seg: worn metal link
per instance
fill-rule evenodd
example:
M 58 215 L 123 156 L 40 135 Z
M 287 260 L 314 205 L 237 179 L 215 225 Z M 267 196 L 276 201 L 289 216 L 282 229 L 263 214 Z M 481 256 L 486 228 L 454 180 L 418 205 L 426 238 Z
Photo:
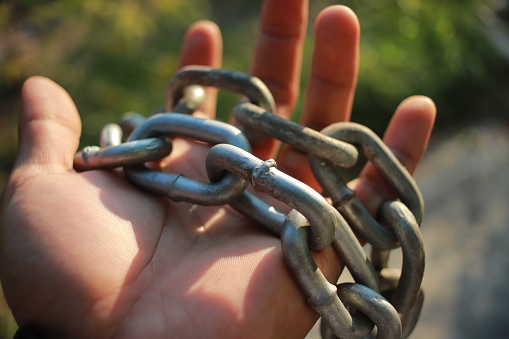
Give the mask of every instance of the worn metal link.
M 398 284 L 395 291 L 388 297 L 399 313 L 406 313 L 411 309 L 418 295 L 423 277 L 425 262 L 425 256 L 422 235 L 413 215 L 403 203 L 398 201 L 385 202 L 380 209 L 380 214 L 384 223 L 390 226 L 395 232 L 401 245 L 401 249 L 403 254 L 403 262 Z M 389 250 L 379 250 L 375 248 L 373 252 L 373 261 L 376 262 L 376 268 L 380 272 L 387 268 Z
M 358 152 L 355 146 L 327 136 L 322 133 L 272 114 L 260 107 L 249 103 L 244 103 L 236 106 L 234 110 L 234 115 L 237 121 L 246 126 L 253 129 L 259 130 L 272 137 L 290 145 L 298 150 L 317 157 L 329 159 L 332 163 L 346 168 L 351 167 L 357 163 L 358 157 Z
M 202 205 L 219 205 L 226 204 L 241 194 L 247 186 L 247 182 L 232 173 L 227 173 L 221 178 L 216 178 L 217 182 L 205 183 L 188 179 L 182 174 L 175 175 L 151 170 L 142 166 L 124 167 L 127 178 L 139 187 L 154 193 L 166 196 L 174 201 L 185 201 Z M 130 134 L 130 141 L 163 135 L 168 136 L 183 136 L 212 144 L 227 143 L 251 152 L 251 147 L 242 133 L 235 127 L 218 121 L 203 119 L 187 115 L 174 113 L 161 113 L 148 119 Z
M 347 306 L 351 306 L 358 310 L 371 319 L 380 329 L 377 338 L 401 338 L 401 323 L 397 312 L 394 307 L 373 289 L 363 285 L 355 284 L 357 288 L 356 293 L 352 293 L 345 287 L 338 290 L 335 285 L 328 282 L 319 269 L 313 259 L 306 243 L 309 228 L 307 220 L 297 213 L 291 213 L 287 219 L 282 236 L 282 250 L 291 273 L 301 287 L 306 296 L 307 302 L 310 306 L 319 313 L 326 324 L 339 338 L 357 338 L 364 337 L 371 332 L 372 324 L 361 317 L 349 314 Z
M 376 134 L 366 127 L 353 123 L 342 122 L 331 125 L 322 130 L 324 134 L 355 145 L 380 172 L 394 190 L 403 203 L 409 207 L 418 223 L 421 223 L 423 212 L 423 200 L 415 181 L 390 150 Z M 326 193 L 332 200 L 333 204 L 345 217 L 359 235 L 368 242 L 379 248 L 390 249 L 398 247 L 397 238 L 393 230 L 381 226 L 371 215 L 356 197 L 355 192 L 347 187 L 346 183 L 337 172 L 330 161 L 311 156 L 310 164 L 316 178 Z
M 401 245 L 403 256 L 402 270 L 388 269 L 389 251 L 373 248 L 372 255 L 372 259 L 381 281 L 381 292 L 394 306 L 401 315 L 403 327 L 403 337 L 406 338 L 414 328 L 422 306 L 423 300 L 423 293 L 420 287 L 423 279 L 425 262 L 425 254 L 422 236 L 418 225 L 413 215 L 407 207 L 402 202 L 396 201 L 391 201 L 383 204 L 380 209 L 380 215 L 383 222 L 391 227 L 395 232 Z
M 225 171 L 231 172 L 247 181 L 251 182 L 255 190 L 263 192 L 281 201 L 298 210 L 306 216 L 312 225 L 312 233 L 309 239 L 309 246 L 315 250 L 322 249 L 331 244 L 335 237 L 336 231 L 343 220 L 337 211 L 319 194 L 308 186 L 278 170 L 274 160 L 262 161 L 251 154 L 231 145 L 217 145 L 207 153 L 206 165 L 209 178 L 213 181 L 225 175 Z
M 374 269 L 352 231 L 338 212 L 326 202 L 324 198 L 311 188 L 275 168 L 275 162 L 271 160 L 265 162 L 242 150 L 230 145 L 217 145 L 210 150 L 207 156 L 207 169 L 211 180 L 224 175 L 223 170 L 230 171 L 251 182 L 255 190 L 263 192 L 287 204 L 304 215 L 311 226 L 311 230 L 308 240 L 309 249 L 323 249 L 331 243 L 353 275 L 356 280 L 378 291 L 378 280 Z M 243 206 L 237 210 L 250 217 L 265 213 L 271 208 L 260 201 L 256 202 L 257 198 L 244 191 L 242 203 L 251 203 L 247 209 Z M 284 223 L 273 225 L 265 225 L 273 232 L 280 236 L 288 217 L 283 218 L 277 211 L 272 211 L 268 220 Z M 230 204 L 235 208 L 239 205 L 239 201 L 234 201 Z
M 175 112 L 176 104 L 180 101 L 184 94 L 186 88 L 193 85 L 212 86 L 217 88 L 234 92 L 247 96 L 252 103 L 261 107 L 271 113 L 276 114 L 276 107 L 274 99 L 271 93 L 265 84 L 259 79 L 244 73 L 201 66 L 188 66 L 181 69 L 170 81 L 168 85 L 165 108 L 169 112 Z M 251 128 L 240 128 L 253 146 L 261 144 L 267 137 L 261 132 Z
M 383 224 L 392 228 L 395 232 L 398 238 L 403 254 L 403 260 L 402 269 L 395 269 L 387 268 L 390 251 L 373 248 L 372 255 L 372 262 L 379 275 L 380 281 L 380 289 L 382 294 L 394 307 L 399 314 L 402 326 L 402 337 L 405 338 L 409 336 L 416 324 L 423 302 L 423 293 L 420 287 L 422 282 L 424 272 L 425 258 L 422 236 L 418 225 L 413 215 L 407 207 L 401 201 L 390 201 L 383 204 L 380 209 L 380 214 Z M 332 339 L 338 338 L 329 334 L 326 328 L 322 328 L 325 337 Z
M 123 167 L 126 177 L 135 185 L 150 192 L 165 196 L 174 201 L 185 201 L 201 205 L 221 205 L 228 204 L 281 239 L 283 255 L 291 273 L 306 296 L 308 304 L 323 317 L 322 335 L 323 339 L 342 338 L 406 338 L 415 327 L 423 302 L 423 293 L 420 287 L 424 270 L 424 247 L 419 227 L 423 213 L 423 200 L 415 181 L 379 137 L 366 127 L 351 123 L 336 123 L 319 132 L 276 116 L 274 100 L 266 86 L 258 79 L 243 73 L 191 65 L 178 72 L 168 85 L 165 109 L 172 112 L 155 115 L 147 119 L 140 115 L 130 114 L 123 117 L 120 125 L 106 125 L 101 134 L 100 147 L 89 147 L 76 154 L 74 167 L 78 171 Z M 378 212 L 378 220 L 371 215 L 336 170 L 334 166 L 351 167 L 357 163 L 360 152 L 380 171 L 401 201 L 384 202 Z M 332 205 L 320 194 L 303 183 L 278 170 L 274 160 L 263 161 L 251 154 L 251 147 L 268 136 L 273 137 L 309 155 L 309 162 L 316 178 L 332 201 Z M 200 182 L 186 178 L 184 174 L 171 174 L 148 169 L 144 164 L 170 155 L 173 137 L 185 137 L 210 145 L 204 164 L 210 182 Z M 242 125 L 241 129 L 218 121 L 197 118 L 190 115 L 203 104 L 205 97 L 204 85 L 245 94 L 251 102 L 238 104 L 234 110 L 235 120 Z M 354 278 L 355 283 L 335 285 L 328 282 L 312 258 L 310 251 L 323 249 L 331 244 Z M 250 182 L 255 191 L 263 192 L 294 209 L 287 215 L 247 191 Z M 388 268 L 389 250 L 402 247 L 403 261 L 401 270 Z M 353 232 L 373 246 L 371 262 Z
M 107 147 L 88 146 L 76 154 L 74 160 L 74 168 L 78 171 L 84 171 L 102 169 L 111 169 L 119 167 L 129 166 L 143 163 L 158 160 L 168 155 L 171 151 L 172 147 L 171 140 L 164 138 L 146 138 L 146 139 L 129 142 Z
M 406 338 L 409 337 L 416 325 L 421 312 L 424 300 L 424 292 L 422 288 L 420 288 L 413 304 L 406 312 L 402 314 L 400 312 L 400 317 L 403 331 L 402 338 Z M 385 268 L 379 272 L 381 293 L 390 300 L 396 291 L 401 275 L 401 270 L 393 268 Z

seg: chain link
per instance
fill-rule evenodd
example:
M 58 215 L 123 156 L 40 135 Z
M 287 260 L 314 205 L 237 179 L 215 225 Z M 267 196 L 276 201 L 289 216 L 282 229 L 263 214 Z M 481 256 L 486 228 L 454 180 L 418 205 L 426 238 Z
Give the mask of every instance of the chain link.
M 129 166 L 124 168 L 125 173 L 128 179 L 141 188 L 157 194 L 164 195 L 174 201 L 185 201 L 202 205 L 223 205 L 239 196 L 245 189 L 248 183 L 239 177 L 228 172 L 223 176 L 210 183 L 204 183 L 188 179 L 182 174 L 175 175 L 151 170 L 143 166 Z M 251 148 L 248 141 L 238 129 L 223 122 L 198 118 L 192 116 L 175 113 L 161 113 L 150 118 L 132 132 L 129 140 L 139 140 L 157 135 L 176 136 L 183 136 L 212 144 L 226 143 L 233 145 L 250 152 Z
M 181 69 L 170 81 L 168 87 L 165 108 L 170 112 L 175 112 L 175 104 L 183 99 L 184 91 L 185 88 L 192 85 L 211 86 L 221 89 L 242 94 L 248 97 L 252 103 L 261 107 L 271 113 L 276 113 L 276 107 L 274 99 L 271 93 L 265 84 L 260 79 L 240 72 L 209 68 L 204 66 L 189 66 Z M 247 128 L 243 128 L 242 131 L 253 146 L 261 144 L 266 138 L 263 134 L 254 129 Z
M 336 123 L 325 128 L 322 133 L 355 145 L 379 171 L 405 204 L 409 207 L 420 225 L 422 219 L 423 211 L 423 200 L 419 190 L 414 180 L 389 149 L 377 135 L 366 127 L 352 123 Z M 398 247 L 397 238 L 393 231 L 380 225 L 371 215 L 355 196 L 355 192 L 347 187 L 346 183 L 334 169 L 333 164 L 327 159 L 310 156 L 310 165 L 317 180 L 324 189 L 327 196 L 331 197 L 333 205 L 341 212 L 360 236 L 369 243 L 379 248 L 390 249 Z
M 172 145 L 170 140 L 163 138 L 146 138 L 146 139 L 124 143 L 106 147 L 88 146 L 75 156 L 74 161 L 74 168 L 78 171 L 85 171 L 99 169 L 110 169 L 134 165 L 141 163 L 158 160 L 168 155 L 171 151 Z
M 123 167 L 127 178 L 138 187 L 153 193 L 166 196 L 173 201 L 185 201 L 201 205 L 219 205 L 228 204 L 281 239 L 283 255 L 291 273 L 305 295 L 309 305 L 322 315 L 322 338 L 400 338 L 409 336 L 417 322 L 423 302 L 421 286 L 424 270 L 424 247 L 419 227 L 423 214 L 423 200 L 416 183 L 390 150 L 375 133 L 363 126 L 351 123 L 336 123 L 319 132 L 276 116 L 274 100 L 266 86 L 258 79 L 242 73 L 192 65 L 178 72 L 169 84 L 165 108 L 172 112 L 155 115 L 147 119 L 135 114 L 124 116 L 119 126 L 112 124 L 105 126 L 101 134 L 100 147 L 88 147 L 76 155 L 74 167 L 78 171 Z M 400 200 L 386 202 L 380 207 L 378 220 L 371 215 L 336 171 L 335 166 L 350 167 L 357 163 L 360 152 L 378 169 Z M 171 153 L 172 138 L 181 136 L 211 145 L 204 162 L 210 182 L 206 183 L 188 179 L 182 174 L 163 173 L 144 167 L 146 162 L 158 160 Z M 251 154 L 251 147 L 271 136 L 309 155 L 309 161 L 314 174 L 332 205 L 320 194 L 303 183 L 278 170 L 274 160 L 263 161 Z M 240 128 L 217 121 L 197 118 L 190 115 L 204 103 L 205 91 L 203 85 L 245 94 L 251 102 L 238 104 L 232 112 Z M 322 249 L 331 244 L 351 273 L 356 283 L 334 285 L 327 281 L 313 260 L 310 251 Z M 293 210 L 287 215 L 245 190 L 250 183 L 256 191 L 262 192 L 290 206 Z M 390 249 L 402 248 L 403 261 L 401 270 L 387 268 Z M 371 262 L 353 232 L 372 245 Z
M 322 133 L 269 113 L 261 107 L 248 103 L 243 103 L 235 107 L 234 111 L 234 115 L 237 121 L 243 125 L 260 131 L 272 137 L 290 145 L 296 149 L 320 158 L 330 159 L 333 164 L 348 168 L 356 164 L 358 157 L 358 151 L 353 145 L 330 137 Z

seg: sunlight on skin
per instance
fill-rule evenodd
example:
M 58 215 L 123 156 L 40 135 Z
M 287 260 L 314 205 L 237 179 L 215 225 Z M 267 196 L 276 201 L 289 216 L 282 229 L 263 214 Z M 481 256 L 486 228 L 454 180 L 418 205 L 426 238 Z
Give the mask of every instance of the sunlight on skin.
M 248 294 L 247 290 L 250 285 L 251 275 L 241 274 L 227 274 L 231 269 L 231 267 L 255 267 L 265 258 L 269 255 L 276 255 L 279 248 L 275 246 L 266 248 L 246 254 L 246 249 L 240 246 L 237 250 L 239 254 L 234 254 L 220 258 L 211 265 L 203 274 L 189 289 L 187 295 L 191 296 L 193 293 L 213 295 L 217 294 L 217 286 L 221 286 L 222 290 L 229 290 L 233 299 L 241 301 L 235 304 L 234 314 L 236 315 L 236 320 L 240 322 L 244 319 L 246 309 L 248 309 L 243 302 Z M 220 296 L 223 291 L 219 291 Z
M 199 234 L 203 234 L 205 235 L 207 230 L 212 226 L 220 222 L 225 218 L 227 213 L 226 212 L 225 208 L 219 208 L 216 213 L 213 215 L 211 217 L 205 224 L 200 226 L 196 229 L 196 233 Z

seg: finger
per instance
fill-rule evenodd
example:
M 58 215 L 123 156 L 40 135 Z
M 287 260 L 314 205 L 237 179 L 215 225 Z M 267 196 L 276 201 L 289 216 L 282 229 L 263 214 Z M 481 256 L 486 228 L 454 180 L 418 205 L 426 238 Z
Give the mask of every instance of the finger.
M 260 23 L 260 30 L 256 42 L 251 74 L 261 79 L 268 87 L 274 97 L 277 109 L 276 114 L 284 118 L 290 117 L 298 97 L 299 93 L 300 72 L 302 61 L 302 51 L 307 27 L 308 5 L 308 0 L 266 0 L 263 5 Z M 280 143 L 274 139 L 268 138 L 267 140 L 253 149 L 254 154 L 263 159 L 272 158 L 276 156 Z
M 331 6 L 320 13 L 315 23 L 315 44 L 310 77 L 306 91 L 303 116 L 300 124 L 319 130 L 335 122 L 349 120 L 357 80 L 360 26 L 356 16 L 350 9 L 344 6 Z M 316 189 L 319 187 L 313 176 L 307 161 L 306 155 L 290 147 L 285 147 L 278 160 L 279 168 Z
M 413 96 L 403 101 L 397 109 L 384 135 L 384 141 L 410 173 L 413 173 L 428 144 L 432 129 L 434 124 L 436 113 L 436 108 L 434 102 L 429 98 L 422 96 Z M 371 163 L 368 163 L 359 175 L 359 180 L 356 189 L 357 196 L 363 202 L 370 212 L 374 214 L 382 203 L 387 200 L 394 198 L 394 192 L 388 185 L 379 172 Z
M 307 26 L 308 0 L 266 0 L 263 5 L 260 26 L 260 31 L 256 41 L 254 57 L 251 70 L 251 74 L 259 78 L 267 84 L 275 99 L 279 115 L 286 118 L 290 116 L 298 96 L 299 88 L 300 71 L 302 60 L 302 50 Z
M 301 120 L 301 124 L 320 130 L 335 122 L 349 120 L 357 81 L 358 67 L 360 26 L 355 13 L 347 7 L 338 5 L 330 7 L 320 13 L 315 24 L 315 45 L 310 76 L 306 91 L 303 116 Z
M 22 108 L 18 126 L 19 132 L 19 145 L 18 154 L 15 164 L 15 168 L 35 166 L 38 170 L 45 172 L 64 172 L 72 169 L 74 156 L 79 144 L 79 139 L 81 132 L 81 122 L 76 107 L 67 92 L 51 80 L 41 77 L 31 77 L 24 83 L 22 90 Z
M 179 64 L 179 68 L 191 65 L 198 65 L 209 66 L 215 68 L 220 68 L 222 60 L 222 39 L 219 27 L 211 21 L 203 20 L 195 23 L 189 28 L 184 39 Z M 200 110 L 204 115 L 205 118 L 215 118 L 215 112 L 217 97 L 217 90 L 212 88 L 207 88 L 205 101 Z

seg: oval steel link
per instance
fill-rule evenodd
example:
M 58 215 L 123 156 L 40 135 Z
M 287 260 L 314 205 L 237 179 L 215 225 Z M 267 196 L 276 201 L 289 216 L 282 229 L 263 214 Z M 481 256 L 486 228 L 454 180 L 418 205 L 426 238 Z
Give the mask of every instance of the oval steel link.
M 260 79 L 241 72 L 220 69 L 216 69 L 204 66 L 188 66 L 181 69 L 170 81 L 168 85 L 166 100 L 166 111 L 172 112 L 182 96 L 186 87 L 193 85 L 208 86 L 212 86 L 220 89 L 238 93 L 247 96 L 252 103 L 262 107 L 266 110 L 275 114 L 276 108 L 274 99 L 270 91 L 267 87 Z M 240 127 L 252 145 L 256 145 L 262 142 L 266 139 L 265 135 L 259 131 L 248 128 Z
M 404 314 L 400 314 L 402 325 L 403 333 L 402 337 L 405 338 L 409 337 L 416 325 L 421 312 L 424 300 L 424 290 L 421 288 L 418 293 L 412 306 Z M 391 300 L 391 296 L 395 293 L 400 279 L 401 273 L 401 269 L 394 269 L 384 268 L 379 272 L 380 280 L 380 287 L 382 295 Z
M 167 111 L 173 111 L 176 105 L 184 95 L 185 88 L 192 85 L 211 86 L 245 95 L 249 98 L 251 102 L 267 110 L 273 114 L 276 109 L 275 102 L 272 95 L 266 85 L 260 79 L 241 72 L 220 69 L 216 69 L 204 66 L 187 66 L 178 71 L 170 81 L 167 88 L 166 107 Z
M 390 150 L 376 134 L 366 127 L 353 123 L 340 122 L 329 126 L 320 132 L 332 137 L 339 139 L 354 145 L 374 164 L 394 190 L 403 203 L 407 205 L 414 215 L 419 224 L 422 220 L 423 210 L 423 201 L 422 196 L 414 180 L 408 172 L 400 163 Z M 321 159 L 310 155 L 310 164 L 316 178 L 332 201 L 334 205 L 345 217 L 363 239 L 379 248 L 389 249 L 398 247 L 397 238 L 392 230 L 383 227 L 375 220 L 355 196 L 355 192 L 348 188 L 345 181 L 341 178 L 327 159 Z
M 350 271 L 355 281 L 363 284 L 377 291 L 379 290 L 379 283 L 374 269 L 361 247 L 357 245 L 357 240 L 340 215 L 336 215 L 339 226 L 335 238 L 332 243 L 333 247 Z M 272 207 L 248 192 L 244 192 L 239 198 L 229 204 L 250 219 L 260 224 L 280 238 L 286 216 Z
M 360 284 L 345 283 L 337 286 L 337 292 L 340 299 L 345 305 L 358 311 L 365 315 L 375 323 L 377 331 L 376 339 L 380 339 L 384 338 L 389 339 L 398 338 L 402 338 L 402 325 L 398 314 L 395 308 L 387 300 L 377 293 L 365 286 Z
M 141 188 L 160 195 L 164 195 L 174 201 L 185 201 L 202 205 L 219 205 L 226 204 L 240 195 L 249 184 L 242 179 L 231 173 L 226 173 L 222 178 L 216 178 L 218 182 L 205 183 L 188 179 L 182 174 L 176 175 L 154 171 L 141 166 L 123 168 L 127 177 L 135 184 Z M 173 113 L 163 113 L 151 117 L 132 132 L 130 140 L 142 139 L 156 135 L 181 136 L 187 137 L 212 144 L 225 143 L 234 145 L 249 152 L 251 151 L 249 143 L 240 130 L 228 124 L 213 120 L 202 119 L 188 115 Z
M 274 160 L 263 161 L 251 154 L 232 145 L 223 145 L 213 146 L 207 154 L 206 165 L 209 178 L 213 181 L 225 175 L 225 172 L 234 174 L 251 183 L 255 190 L 265 193 L 301 212 L 309 219 L 312 226 L 312 234 L 309 239 L 310 247 L 321 250 L 333 242 L 340 219 L 339 213 L 319 194 L 308 186 L 301 182 L 276 169 Z M 249 199 L 252 201 L 256 199 L 252 195 Z M 235 208 L 235 201 L 230 202 Z M 263 206 L 261 200 L 258 206 Z
M 279 238 L 281 234 L 283 224 L 287 216 L 286 214 L 282 213 L 270 205 L 266 203 L 249 192 L 245 191 L 236 199 L 229 204 L 239 212 L 251 220 L 265 227 L 269 231 Z
M 287 204 L 304 215 L 311 226 L 311 233 L 308 240 L 309 248 L 318 250 L 324 248 L 331 243 L 357 281 L 377 290 L 379 289 L 377 274 L 352 231 L 341 216 L 322 196 L 305 184 L 276 169 L 273 161 L 265 162 L 248 153 L 229 145 L 217 145 L 212 148 L 207 155 L 207 170 L 212 181 L 221 177 L 225 170 L 234 173 L 251 182 L 256 190 L 263 192 Z M 258 222 L 280 237 L 284 225 L 284 221 L 288 218 L 264 202 L 245 191 L 241 196 L 240 200 L 234 200 L 230 204 L 240 212 Z M 280 224 L 272 224 L 276 221 Z
M 425 254 L 422 235 L 413 215 L 404 203 L 397 201 L 391 201 L 383 204 L 380 210 L 382 220 L 394 230 L 400 242 L 403 255 L 403 262 L 399 282 L 393 293 L 388 297 L 391 302 L 398 311 L 403 314 L 409 311 L 413 306 L 418 295 L 424 274 L 425 258 Z M 388 251 L 378 251 L 374 250 L 373 260 L 375 267 L 381 265 L 382 270 L 387 267 Z
M 400 315 L 402 324 L 403 333 L 402 337 L 407 339 L 415 328 L 421 313 L 422 308 L 424 301 L 424 293 L 422 289 L 421 289 L 414 304 L 410 310 L 406 314 Z
M 356 164 L 358 157 L 358 152 L 355 146 L 327 136 L 310 128 L 300 125 L 292 121 L 284 119 L 268 112 L 261 107 L 248 103 L 243 103 L 236 106 L 234 110 L 234 114 L 236 121 L 249 128 L 259 130 L 272 137 L 290 145 L 296 149 L 315 156 L 328 159 L 337 165 L 344 167 L 351 167 Z
M 137 186 L 150 192 L 166 196 L 173 201 L 185 201 L 201 205 L 220 205 L 227 204 L 281 238 L 283 252 L 287 266 L 306 296 L 309 305 L 320 313 L 323 319 L 323 333 L 328 339 L 335 337 L 329 329 L 342 338 L 396 338 L 407 337 L 416 325 L 423 303 L 423 293 L 420 287 L 424 271 L 424 248 L 419 227 L 423 212 L 423 199 L 415 181 L 379 137 L 366 127 L 352 123 L 336 123 L 318 132 L 274 115 L 275 103 L 271 93 L 259 79 L 243 73 L 200 66 L 189 66 L 178 72 L 169 82 L 165 105 L 166 109 L 173 112 L 155 115 L 148 119 L 140 115 L 124 116 L 120 125 L 108 124 L 101 132 L 100 147 L 87 147 L 75 156 L 76 171 L 123 167 L 127 178 Z M 358 160 L 360 151 L 382 174 L 401 200 L 383 203 L 378 211 L 379 221 L 372 216 L 333 166 L 352 167 Z M 333 202 L 333 207 L 318 193 L 303 183 L 276 169 L 275 160 L 263 161 L 251 154 L 251 146 L 263 141 L 269 135 L 307 154 L 316 178 Z M 169 174 L 148 169 L 142 164 L 163 158 L 171 152 L 173 136 L 182 136 L 213 145 L 206 156 L 205 166 L 210 182 L 206 183 L 186 178 L 183 174 Z M 238 104 L 234 110 L 235 121 L 243 125 L 239 128 L 218 121 L 197 118 L 190 115 L 204 103 L 205 91 L 202 86 L 211 86 L 245 95 L 252 102 Z M 329 283 L 312 258 L 310 250 L 320 250 L 331 244 L 357 283 L 334 285 Z M 289 205 L 293 209 L 287 216 L 245 190 L 250 182 L 253 188 Z M 390 250 L 402 245 L 403 261 L 401 270 L 387 268 Z M 360 236 L 373 245 L 372 264 L 348 223 Z M 130 140 L 121 144 L 122 137 Z
M 356 322 L 345 306 L 353 306 L 373 321 L 379 328 L 378 338 L 399 338 L 401 334 L 401 322 L 395 309 L 379 294 L 368 287 L 360 284 L 352 284 L 358 291 L 354 295 L 341 285 L 337 286 L 343 289 L 340 295 L 336 286 L 328 282 L 317 266 L 312 257 L 306 242 L 308 236 L 309 228 L 307 220 L 297 213 L 292 211 L 286 221 L 282 236 L 282 250 L 288 267 L 292 275 L 299 285 L 306 296 L 307 303 L 320 314 L 326 325 L 340 338 L 358 338 L 371 333 L 372 325 L 362 318 Z
M 138 140 L 124 143 L 108 147 L 87 146 L 82 151 L 77 153 L 74 158 L 74 162 L 73 166 L 76 171 L 85 171 L 103 169 L 110 169 L 127 166 L 142 164 L 146 162 L 158 160 L 170 154 L 172 147 L 171 140 L 164 138 L 146 138 Z

